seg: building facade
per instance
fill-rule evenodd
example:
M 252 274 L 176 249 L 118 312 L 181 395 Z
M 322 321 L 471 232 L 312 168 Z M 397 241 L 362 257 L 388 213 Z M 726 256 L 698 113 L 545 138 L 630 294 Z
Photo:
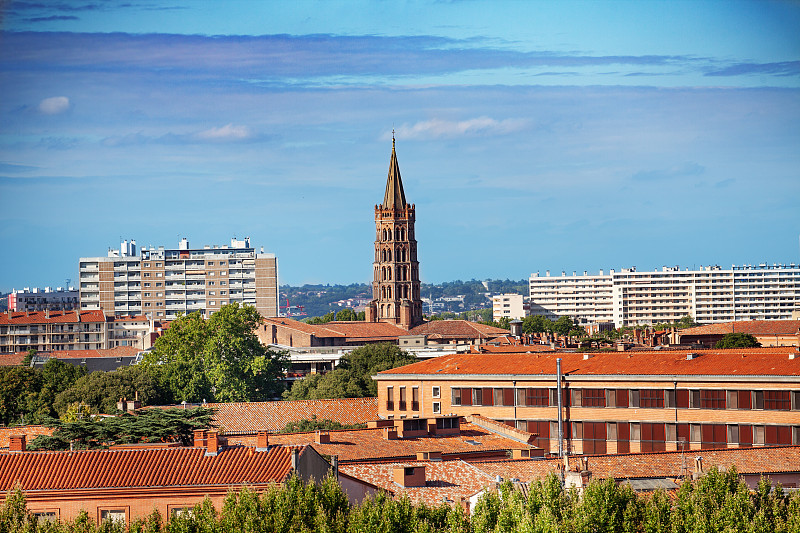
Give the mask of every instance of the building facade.
M 498 321 L 502 318 L 506 318 L 510 320 L 520 320 L 528 316 L 529 307 L 522 294 L 501 294 L 492 297 L 493 320 Z
M 434 415 L 479 415 L 512 425 L 538 436 L 534 444 L 553 454 L 558 450 L 558 400 L 557 359 L 562 359 L 562 393 L 563 449 L 572 453 L 617 453 L 800 444 L 800 353 L 796 348 L 779 347 L 741 350 L 626 352 L 589 354 L 571 353 L 460 354 L 433 359 L 379 373 L 375 378 L 378 383 L 378 407 L 381 418 L 423 418 Z
M 390 323 L 408 329 L 422 323 L 422 303 L 420 293 L 419 266 L 417 258 L 417 243 L 414 232 L 415 218 L 415 206 L 406 202 L 393 139 L 389 170 L 383 203 L 375 206 L 375 215 L 376 237 L 374 245 L 373 280 L 373 299 L 366 308 L 366 321 L 377 321 Z
M 102 311 L 76 311 L 9 312 L 0 314 L 0 353 L 16 353 L 31 350 L 46 352 L 61 350 L 89 350 L 104 349 L 108 347 L 108 336 L 105 317 Z
M 54 290 L 50 286 L 43 289 L 37 288 L 25 288 L 18 291 L 15 288 L 8 296 L 8 311 L 21 311 L 68 310 L 78 309 L 79 305 L 79 295 L 78 290 L 73 287 L 64 288 L 60 287 Z
M 567 275 L 563 272 L 558 276 L 532 274 L 529 281 L 531 314 L 540 314 L 553 319 L 563 315 L 589 322 L 613 322 L 617 326 L 674 322 L 689 314 L 699 323 L 711 323 L 744 320 L 791 320 L 793 311 L 800 306 L 800 265 L 761 265 L 733 266 L 729 270 L 716 266 L 707 266 L 694 270 L 667 267 L 654 271 L 637 271 L 635 267 L 596 275 Z
M 197 311 L 208 317 L 224 305 L 235 302 L 253 306 L 265 317 L 278 316 L 277 260 L 274 254 L 258 253 L 250 244 L 250 238 L 239 240 L 234 238 L 229 245 L 191 249 L 186 239 L 181 240 L 177 249 L 154 248 L 144 249 L 137 255 L 135 241 L 124 241 L 119 250 L 110 250 L 107 257 L 89 257 L 80 259 L 80 305 L 82 310 L 101 310 L 114 315 L 143 315 L 155 320 L 169 320 Z

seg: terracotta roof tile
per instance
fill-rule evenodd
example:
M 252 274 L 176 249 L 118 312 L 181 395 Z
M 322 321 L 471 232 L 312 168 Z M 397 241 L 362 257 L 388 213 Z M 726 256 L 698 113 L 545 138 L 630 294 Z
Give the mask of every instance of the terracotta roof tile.
M 264 319 L 264 324 L 273 324 L 305 333 L 320 338 L 346 338 L 352 341 L 365 340 L 377 340 L 396 341 L 398 336 L 409 334 L 406 330 L 391 324 L 379 322 L 347 321 L 331 322 L 323 324 L 309 324 L 287 318 L 268 318 Z
M 798 353 L 796 347 L 771 347 L 748 349 L 615 352 L 587 354 L 591 357 L 585 360 L 583 353 L 521 353 L 489 354 L 471 353 L 447 355 L 381 372 L 379 376 L 415 374 L 458 375 L 554 375 L 556 371 L 556 358 L 562 358 L 562 371 L 571 375 L 721 375 L 728 376 L 751 375 L 800 375 L 800 356 L 790 360 L 790 355 Z M 698 355 L 692 359 L 686 360 L 689 353 Z
M 52 435 L 54 429 L 38 425 L 30 425 L 24 426 L 0 427 L 0 449 L 7 449 L 9 446 L 9 436 L 14 435 L 25 435 L 27 439 L 27 442 L 31 442 L 36 436 L 43 435 Z
M 82 322 L 80 323 L 99 322 L 105 323 L 106 319 L 102 310 L 94 310 L 90 311 L 50 311 L 48 318 L 45 311 L 27 312 L 12 312 L 0 313 L 0 324 L 6 325 L 13 324 L 36 324 Z
M 259 452 L 251 448 L 235 446 L 224 448 L 215 456 L 205 456 L 206 448 L 169 448 L 126 450 L 97 450 L 85 451 L 0 453 L 0 491 L 8 491 L 20 482 L 22 490 L 68 490 L 94 488 L 197 486 L 216 486 L 271 483 L 283 481 L 291 470 L 291 448 L 273 447 L 269 451 Z
M 739 321 L 713 324 L 684 329 L 679 331 L 679 335 L 719 335 L 731 333 L 745 333 L 757 336 L 762 335 L 796 335 L 800 330 L 800 320 L 753 320 L 749 321 Z
M 340 462 L 401 460 L 416 457 L 416 452 L 429 451 L 438 451 L 445 455 L 455 456 L 484 455 L 502 455 L 508 450 L 516 449 L 522 446 L 520 442 L 471 423 L 462 423 L 460 435 L 409 437 L 388 440 L 383 437 L 383 428 L 329 431 L 330 443 L 315 443 L 316 432 L 310 432 L 287 434 L 269 434 L 270 444 L 287 445 L 310 445 L 321 455 L 338 455 Z M 239 442 L 250 445 L 255 445 L 255 436 L 237 440 L 229 436 L 229 442 Z
M 259 431 L 281 431 L 287 423 L 315 417 L 319 420 L 328 419 L 346 425 L 365 423 L 378 418 L 378 402 L 376 397 L 357 398 L 285 401 L 235 403 L 212 403 L 206 405 L 216 410 L 213 420 L 223 434 L 254 434 Z
M 423 502 L 429 505 L 440 505 L 444 502 L 455 504 L 462 498 L 467 498 L 487 487 L 493 485 L 494 480 L 490 475 L 462 460 L 450 461 L 421 461 L 394 463 L 346 464 L 339 467 L 341 472 L 369 483 L 390 492 L 397 498 L 406 495 L 413 504 Z M 425 466 L 426 485 L 422 487 L 402 487 L 393 481 L 393 468 Z
M 662 477 L 678 477 L 694 471 L 695 458 L 701 457 L 704 471 L 714 466 L 727 469 L 734 465 L 740 474 L 747 474 L 800 472 L 800 446 L 779 446 L 709 450 L 694 450 L 687 452 L 666 452 L 587 456 L 589 469 L 595 479 L 609 478 L 624 479 Z M 505 460 L 469 461 L 476 467 L 493 476 L 500 476 L 506 479 L 517 478 L 524 482 L 528 482 L 545 477 L 550 473 L 557 473 L 561 462 L 557 459 L 523 459 L 521 460 Z M 577 462 L 577 456 L 573 456 L 569 460 Z
M 426 335 L 430 338 L 454 339 L 493 338 L 508 334 L 510 332 L 504 329 L 464 320 L 437 320 L 422 324 L 411 329 L 408 333 L 410 335 Z
M 83 350 L 58 350 L 50 352 L 40 352 L 40 355 L 60 359 L 102 358 L 125 357 L 133 357 L 143 350 L 132 346 L 120 346 L 115 348 L 105 349 Z
M 27 352 L 24 353 L 0 354 L 0 367 L 5 366 L 16 366 L 21 365 L 27 353 Z

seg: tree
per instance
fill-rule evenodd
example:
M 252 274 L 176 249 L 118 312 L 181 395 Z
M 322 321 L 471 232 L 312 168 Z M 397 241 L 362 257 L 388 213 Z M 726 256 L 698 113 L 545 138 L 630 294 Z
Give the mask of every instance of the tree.
M 692 316 L 687 314 L 676 323 L 675 322 L 675 326 L 680 329 L 695 327 L 699 325 L 693 318 Z
M 34 369 L 27 367 L 10 367 L 0 367 L 0 424 L 7 425 L 22 422 L 26 411 L 28 396 L 39 389 L 40 376 Z
M 728 348 L 749 348 L 760 347 L 761 345 L 753 335 L 744 333 L 730 333 L 725 335 L 715 344 L 715 348 L 723 349 Z
M 565 315 L 558 318 L 553 324 L 553 330 L 562 336 L 568 336 L 570 332 L 576 327 L 571 317 Z
M 359 321 L 358 314 L 356 312 L 349 308 L 345 308 L 336 313 L 335 318 L 336 321 Z
M 133 399 L 137 394 L 143 405 L 148 405 L 171 402 L 171 395 L 168 391 L 163 389 L 159 381 L 158 370 L 140 365 L 124 367 L 110 372 L 96 371 L 78 378 L 71 387 L 57 394 L 53 402 L 53 407 L 59 416 L 64 415 L 71 404 L 83 403 L 93 412 L 112 414 L 117 413 L 117 403 L 120 398 Z
M 342 357 L 336 369 L 324 375 L 319 374 L 294 382 L 291 389 L 284 393 L 284 398 L 291 400 L 332 398 L 377 396 L 377 384 L 370 377 L 381 371 L 416 362 L 416 358 L 407 354 L 395 345 L 387 343 L 378 344 L 366 345 L 356 349 Z
M 286 433 L 309 432 L 317 430 L 330 430 L 353 429 L 358 429 L 365 428 L 367 424 L 355 424 L 345 425 L 329 419 L 317 419 L 315 415 L 310 419 L 304 419 L 287 423 L 279 433 Z
M 255 333 L 256 328 L 263 320 L 255 307 L 234 303 L 224 306 L 206 321 L 198 312 L 174 320 L 164 335 L 157 340 L 153 350 L 143 358 L 142 365 L 157 369 L 164 388 L 170 392 L 174 401 L 198 402 L 204 400 L 224 402 L 245 401 L 262 401 L 274 398 L 283 387 L 279 380 L 286 367 L 285 354 L 271 351 L 261 343 Z
M 529 334 L 536 333 L 543 333 L 552 329 L 553 323 L 548 319 L 541 315 L 531 315 L 523 319 L 522 329 L 523 333 Z
M 86 368 L 61 361 L 51 357 L 39 371 L 39 390 L 34 394 L 29 394 L 27 401 L 27 412 L 31 423 L 40 423 L 47 418 L 59 416 L 55 408 L 56 396 L 71 387 L 82 377 L 86 374 Z

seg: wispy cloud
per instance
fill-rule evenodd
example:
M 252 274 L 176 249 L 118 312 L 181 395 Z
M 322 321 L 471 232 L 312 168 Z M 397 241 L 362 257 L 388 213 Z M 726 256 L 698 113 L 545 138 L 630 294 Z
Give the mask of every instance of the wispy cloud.
M 223 126 L 187 133 L 179 133 L 169 132 L 159 135 L 146 134 L 139 132 L 107 137 L 101 141 L 103 145 L 113 147 L 154 144 L 196 144 L 219 143 L 254 142 L 268 140 L 275 136 L 259 134 L 246 125 L 237 125 L 230 123 Z
M 228 124 L 218 128 L 213 128 L 196 133 L 196 137 L 201 140 L 218 141 L 235 141 L 244 140 L 252 137 L 253 135 L 250 129 L 246 126 L 240 125 Z
M 697 176 L 703 174 L 706 170 L 704 166 L 692 162 L 688 162 L 680 166 L 664 169 L 640 171 L 631 176 L 634 181 L 647 182 L 664 181 L 693 176 Z
M 782 76 L 796 76 L 800 75 L 800 61 L 788 61 L 784 62 L 764 63 L 736 63 L 723 67 L 714 69 L 710 69 L 705 72 L 705 76 L 736 76 L 752 74 Z
M 56 115 L 68 111 L 70 107 L 70 101 L 68 97 L 62 96 L 57 96 L 44 99 L 40 102 L 38 108 L 41 113 L 48 115 Z
M 404 139 L 435 139 L 465 136 L 482 136 L 503 135 L 517 131 L 526 126 L 528 120 L 520 119 L 507 119 L 499 120 L 484 116 L 461 121 L 455 121 L 439 119 L 433 119 L 410 124 L 404 124 L 396 128 L 396 134 Z M 382 138 L 387 139 L 391 137 L 391 133 L 386 133 Z

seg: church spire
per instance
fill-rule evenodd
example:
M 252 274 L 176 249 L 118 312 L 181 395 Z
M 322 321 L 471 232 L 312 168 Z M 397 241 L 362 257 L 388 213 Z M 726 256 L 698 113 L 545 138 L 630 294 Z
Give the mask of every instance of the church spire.
M 401 209 L 406 206 L 406 202 L 398 163 L 395 150 L 395 138 L 393 129 L 392 150 L 386 188 L 383 204 L 383 208 L 394 208 Z

